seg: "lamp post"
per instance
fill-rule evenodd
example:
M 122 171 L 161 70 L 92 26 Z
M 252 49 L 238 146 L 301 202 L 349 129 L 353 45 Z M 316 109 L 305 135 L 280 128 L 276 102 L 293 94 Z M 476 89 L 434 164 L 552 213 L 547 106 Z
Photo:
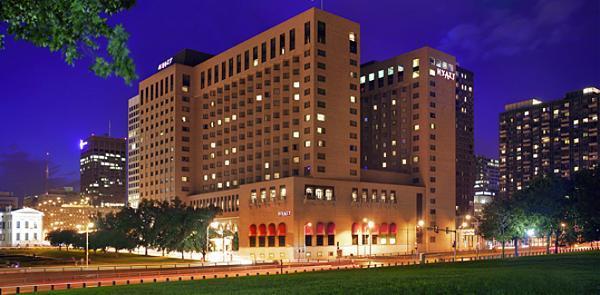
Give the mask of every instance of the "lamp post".
M 89 265 L 89 229 L 92 228 L 93 228 L 94 224 L 92 223 L 87 223 L 85 226 L 85 238 L 86 236 L 85 243 L 85 259 L 86 267 L 90 266 Z M 79 229 L 84 226 L 78 225 L 77 226 L 78 230 Z
M 303 243 L 304 247 L 304 255 L 306 259 L 307 257 L 307 252 L 306 229 L 312 227 L 312 223 L 311 222 L 307 222 L 304 226 L 303 231 L 304 229 L 304 234 L 305 238 Z
M 418 237 L 420 233 L 422 236 L 422 229 L 425 224 L 424 220 L 419 220 L 417 223 L 417 230 L 415 240 L 415 246 L 416 258 L 419 259 L 419 251 L 418 246 L 419 242 Z
M 366 223 L 367 227 L 368 235 L 369 255 L 370 257 L 372 254 L 372 235 L 371 237 L 372 231 L 373 226 L 374 228 L 374 223 L 373 221 L 366 218 L 363 218 L 363 223 Z M 365 243 L 365 257 L 366 255 L 366 247 L 367 245 Z

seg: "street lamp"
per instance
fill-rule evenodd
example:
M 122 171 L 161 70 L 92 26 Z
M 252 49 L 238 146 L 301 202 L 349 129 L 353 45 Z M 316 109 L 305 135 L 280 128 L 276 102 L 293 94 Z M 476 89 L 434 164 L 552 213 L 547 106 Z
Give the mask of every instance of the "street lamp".
M 367 226 L 369 230 L 369 256 L 372 256 L 372 230 L 374 227 L 374 222 L 372 221 L 368 221 Z
M 85 225 L 86 242 L 85 247 L 85 253 L 86 259 L 85 257 L 86 267 L 90 266 L 89 265 L 89 229 L 94 227 L 94 223 L 89 223 Z M 80 225 L 75 226 L 79 229 L 83 226 Z
M 307 232 L 306 229 L 312 227 L 312 223 L 311 222 L 307 222 L 304 226 L 303 231 L 304 229 L 304 234 L 305 238 L 303 243 L 304 245 L 304 251 L 305 259 L 307 256 L 307 249 L 306 232 Z
M 419 257 L 418 246 L 419 242 L 418 238 L 420 233 L 422 236 L 422 228 L 423 228 L 425 224 L 424 220 L 418 220 L 417 225 L 417 230 L 415 240 L 415 252 L 417 260 Z

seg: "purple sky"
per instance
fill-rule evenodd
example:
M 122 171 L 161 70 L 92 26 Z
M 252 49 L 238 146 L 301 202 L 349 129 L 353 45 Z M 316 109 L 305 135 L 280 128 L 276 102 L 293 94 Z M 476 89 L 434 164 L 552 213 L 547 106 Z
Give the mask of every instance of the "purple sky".
M 475 141 L 477 153 L 495 157 L 497 153 L 497 121 L 504 104 L 536 96 L 547 100 L 561 97 L 566 92 L 592 85 L 600 87 L 600 2 L 595 0 L 553 0 L 541 1 L 527 0 L 415 1 L 325 0 L 325 10 L 361 23 L 362 62 L 377 59 L 385 59 L 425 45 L 438 48 L 456 56 L 461 65 L 475 72 Z M 137 92 L 137 80 L 130 87 L 118 78 L 101 79 L 88 72 L 89 59 L 79 60 L 74 67 L 66 65 L 59 53 L 53 53 L 21 41 L 17 42 L 8 36 L 5 50 L 0 51 L 0 119 L 0 190 L 14 191 L 21 195 L 42 190 L 43 154 L 50 151 L 56 185 L 77 182 L 79 159 L 78 140 L 92 133 L 106 133 L 111 119 L 113 136 L 126 136 L 126 100 Z M 199 1 L 139 1 L 135 7 L 111 19 L 111 23 L 122 23 L 131 35 L 129 45 L 141 79 L 155 73 L 156 65 L 182 48 L 190 48 L 209 53 L 218 53 L 319 3 L 307 0 Z

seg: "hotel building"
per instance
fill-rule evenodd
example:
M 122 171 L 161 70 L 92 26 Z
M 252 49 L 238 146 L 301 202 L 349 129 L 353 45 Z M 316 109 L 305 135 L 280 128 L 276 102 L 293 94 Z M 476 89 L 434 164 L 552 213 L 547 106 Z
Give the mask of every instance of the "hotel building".
M 523 188 L 536 176 L 554 174 L 569 178 L 572 173 L 582 169 L 592 169 L 598 165 L 598 147 L 600 143 L 598 118 L 600 115 L 599 106 L 600 89 L 593 87 L 589 87 L 569 93 L 562 99 L 543 103 L 540 99 L 532 99 L 507 105 L 504 112 L 500 114 L 500 147 L 500 193 L 510 196 L 514 192 Z
M 483 207 L 491 202 L 497 195 L 499 191 L 499 163 L 498 159 L 494 159 L 481 156 L 476 156 L 476 171 L 475 175 L 476 177 L 474 185 L 474 216 L 480 219 L 482 216 Z
M 411 171 L 361 170 L 361 149 L 372 148 L 373 143 L 361 145 L 360 56 L 360 29 L 358 24 L 318 9 L 310 9 L 215 56 L 186 49 L 160 64 L 157 73 L 139 83 L 139 197 L 160 200 L 178 197 L 195 206 L 216 205 L 224 210 L 218 221 L 238 229 L 240 254 L 258 259 L 281 259 L 388 253 L 413 253 L 417 251 L 442 251 L 451 249 L 451 235 L 429 231 L 417 225 L 420 218 L 429 223 L 429 188 Z M 437 225 L 454 228 L 455 161 L 452 150 L 440 158 L 440 169 L 453 172 L 447 179 L 440 179 L 442 187 L 450 190 L 437 203 Z M 445 102 L 439 107 L 448 113 L 440 116 L 454 124 L 454 87 L 451 104 Z M 454 145 L 454 130 L 448 135 L 440 136 Z
M 426 192 L 426 219 L 431 227 L 447 226 L 449 220 L 454 219 L 455 210 L 457 216 L 472 214 L 474 170 L 473 129 L 473 73 L 458 66 L 455 57 L 429 47 L 425 47 L 382 61 L 365 63 L 362 67 L 360 80 L 362 120 L 361 124 L 362 164 L 364 169 L 388 171 L 411 174 L 412 184 L 425 186 Z M 455 175 L 449 174 L 455 171 Z
M 110 204 L 119 204 L 124 205 L 126 201 L 126 140 L 121 138 L 115 138 L 104 136 L 93 135 L 85 140 L 80 141 L 81 156 L 80 159 L 80 191 L 83 196 L 88 197 L 93 205 Z

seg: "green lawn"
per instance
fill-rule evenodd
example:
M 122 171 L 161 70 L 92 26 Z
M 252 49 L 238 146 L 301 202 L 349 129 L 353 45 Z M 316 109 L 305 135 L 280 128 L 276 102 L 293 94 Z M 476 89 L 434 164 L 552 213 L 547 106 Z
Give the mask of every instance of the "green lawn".
M 504 260 L 468 262 L 453 264 L 437 264 L 433 265 L 319 272 L 294 274 L 205 280 L 95 288 L 56 292 L 56 294 L 142 294 L 146 295 L 159 294 L 335 294 L 600 294 L 600 252 L 517 258 Z
M 70 249 L 66 252 L 65 248 L 59 250 L 56 248 L 30 248 L 28 249 L 0 249 L 0 264 L 3 265 L 8 261 L 14 262 L 19 261 L 22 266 L 45 266 L 68 265 L 74 265 L 72 258 L 79 260 L 85 257 L 85 251 Z M 146 256 L 126 253 L 118 253 L 111 252 L 103 253 L 99 251 L 96 253 L 90 252 L 91 265 L 108 264 L 112 265 L 117 264 L 142 264 L 165 263 L 180 263 L 197 262 L 199 261 L 183 260 L 174 258 Z

